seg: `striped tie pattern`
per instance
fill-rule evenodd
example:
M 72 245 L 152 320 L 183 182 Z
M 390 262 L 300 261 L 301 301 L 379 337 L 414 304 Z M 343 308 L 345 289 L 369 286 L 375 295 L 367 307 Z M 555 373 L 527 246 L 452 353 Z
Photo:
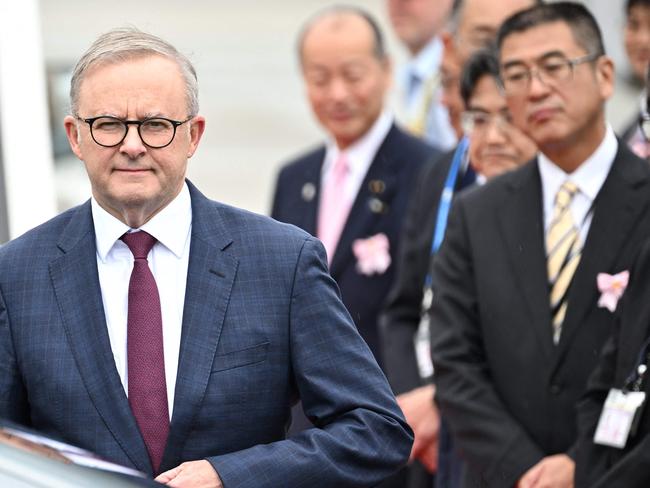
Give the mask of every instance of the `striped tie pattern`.
M 570 209 L 571 201 L 579 189 L 572 181 L 565 181 L 556 194 L 552 220 L 546 235 L 547 264 L 550 292 L 550 301 L 553 331 L 553 339 L 555 344 L 559 343 L 562 325 L 566 312 L 568 291 L 575 271 L 580 260 L 582 249 L 578 229 L 575 224 Z

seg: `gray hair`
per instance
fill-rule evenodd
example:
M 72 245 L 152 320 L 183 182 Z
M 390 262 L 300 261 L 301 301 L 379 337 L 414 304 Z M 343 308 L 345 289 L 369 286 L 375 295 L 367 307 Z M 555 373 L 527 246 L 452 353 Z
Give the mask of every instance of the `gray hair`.
M 141 31 L 135 27 L 116 28 L 103 34 L 93 43 L 76 64 L 72 75 L 70 93 L 70 105 L 71 113 L 77 115 L 80 87 L 88 71 L 95 66 L 107 63 L 117 63 L 132 59 L 156 55 L 168 58 L 177 64 L 185 82 L 188 111 L 190 116 L 196 115 L 199 109 L 198 96 L 198 84 L 196 72 L 190 60 L 169 43 L 158 37 Z

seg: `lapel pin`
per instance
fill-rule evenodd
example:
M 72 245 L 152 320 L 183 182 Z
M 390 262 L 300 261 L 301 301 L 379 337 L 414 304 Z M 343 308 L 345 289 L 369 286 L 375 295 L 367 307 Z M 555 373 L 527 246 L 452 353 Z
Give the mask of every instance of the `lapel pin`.
M 303 185 L 301 192 L 302 199 L 307 202 L 308 202 L 312 201 L 315 196 L 316 192 L 316 188 L 314 184 L 310 182 L 308 182 Z
M 379 194 L 383 193 L 385 189 L 385 185 L 384 181 L 380 180 L 370 180 L 369 185 L 368 183 L 369 189 L 372 193 Z
M 378 214 L 384 213 L 387 209 L 387 205 L 379 199 L 374 197 L 369 200 L 368 204 L 371 211 L 372 212 Z

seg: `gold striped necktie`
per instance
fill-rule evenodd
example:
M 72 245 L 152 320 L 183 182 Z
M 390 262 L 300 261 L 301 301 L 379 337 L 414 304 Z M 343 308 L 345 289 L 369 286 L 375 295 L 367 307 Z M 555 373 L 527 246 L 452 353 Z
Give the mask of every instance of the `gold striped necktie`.
M 546 235 L 547 267 L 550 291 L 550 301 L 553 331 L 553 340 L 556 345 L 559 341 L 563 322 L 566 313 L 568 292 L 573 276 L 581 257 L 582 247 L 578 229 L 574 221 L 570 208 L 573 198 L 578 191 L 578 187 L 573 182 L 566 180 L 556 194 L 552 220 Z

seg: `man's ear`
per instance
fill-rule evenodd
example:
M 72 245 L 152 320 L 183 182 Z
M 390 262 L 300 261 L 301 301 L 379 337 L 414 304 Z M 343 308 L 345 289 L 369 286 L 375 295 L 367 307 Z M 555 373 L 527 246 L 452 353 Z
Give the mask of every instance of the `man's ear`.
M 190 122 L 190 145 L 187 157 L 191 158 L 195 152 L 198 146 L 205 129 L 205 118 L 202 116 L 195 116 Z
M 595 75 L 598 83 L 601 96 L 605 101 L 613 95 L 615 84 L 615 69 L 613 60 L 608 56 L 601 56 L 596 62 L 595 71 Z
M 453 37 L 452 33 L 447 30 L 444 30 L 440 35 L 441 40 L 443 44 L 444 49 L 449 52 L 453 52 L 455 48 Z
M 66 133 L 71 149 L 75 156 L 81 160 L 83 160 L 82 153 L 79 142 L 79 131 L 78 122 L 75 118 L 69 115 L 64 118 L 64 125 Z

